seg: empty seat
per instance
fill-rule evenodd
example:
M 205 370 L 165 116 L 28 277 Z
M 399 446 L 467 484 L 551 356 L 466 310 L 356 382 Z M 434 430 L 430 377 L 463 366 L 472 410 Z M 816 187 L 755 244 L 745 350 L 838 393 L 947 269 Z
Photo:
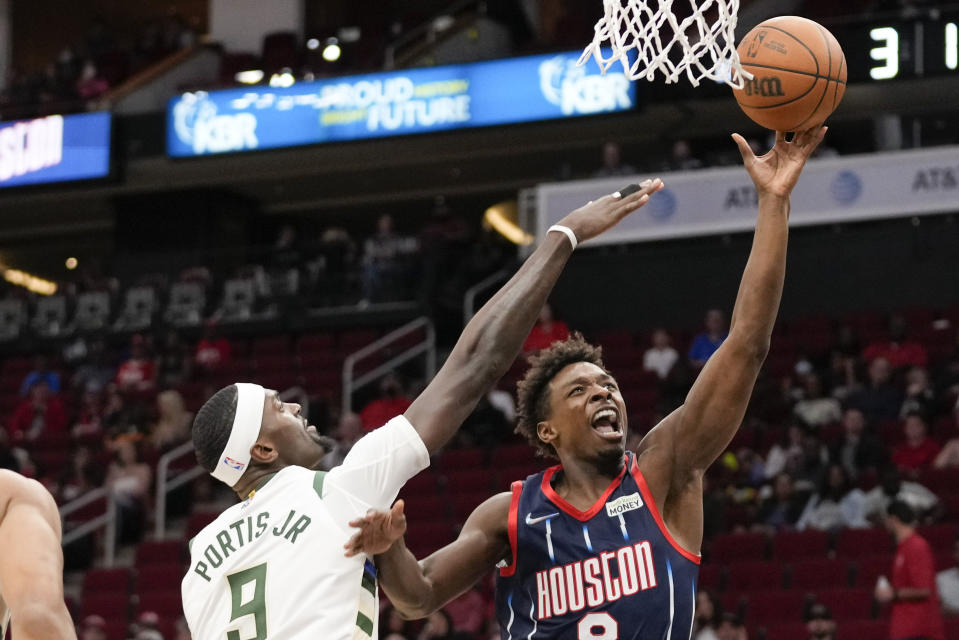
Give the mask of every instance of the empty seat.
M 876 556 L 866 556 L 858 559 L 855 563 L 855 576 L 854 585 L 861 587 L 873 587 L 879 577 L 884 575 L 888 577 L 891 573 L 893 557 L 890 553 Z
M 772 562 L 754 561 L 742 561 L 728 565 L 728 589 L 740 591 L 752 591 L 762 589 L 780 589 L 783 585 L 783 569 L 781 564 Z
M 445 451 L 435 459 L 435 463 L 438 469 L 454 471 L 462 469 L 473 470 L 486 467 L 486 451 L 478 448 L 465 449 Z
M 717 590 L 723 588 L 723 567 L 716 564 L 708 563 L 701 565 L 699 573 L 699 586 L 711 590 Z
M 141 595 L 158 591 L 178 591 L 184 575 L 184 569 L 178 565 L 150 564 L 139 569 L 137 573 L 137 594 Z
M 190 515 L 187 522 L 187 536 L 190 540 L 197 535 L 201 530 L 216 519 L 220 514 L 216 512 L 197 512 Z
M 787 622 L 782 621 L 776 623 L 770 622 L 766 627 L 766 638 L 770 640 L 808 640 L 809 635 L 807 629 L 806 624 L 802 622 Z
M 865 587 L 858 588 L 846 588 L 824 589 L 816 591 L 817 600 L 827 606 L 831 611 L 834 618 L 840 621 L 849 620 L 864 619 L 873 617 L 873 604 L 872 587 Z
M 841 625 L 838 637 L 841 640 L 884 640 L 888 638 L 889 626 L 888 620 L 872 620 L 865 619 L 861 620 L 847 621 Z
M 758 533 L 741 533 L 739 534 L 728 534 L 717 536 L 710 548 L 710 558 L 713 562 L 726 563 L 733 561 L 749 559 L 759 560 L 766 556 L 766 547 L 768 540 L 764 534 Z
M 792 564 L 790 586 L 795 589 L 813 590 L 823 588 L 845 586 L 849 585 L 849 567 L 846 560 L 815 559 L 811 560 L 797 561 Z
M 155 612 L 162 618 L 176 619 L 183 615 L 182 610 L 181 592 L 177 589 L 172 591 L 161 592 L 161 591 L 146 593 L 140 596 L 137 609 L 138 613 L 149 611 Z
M 474 492 L 454 493 L 451 497 L 450 502 L 454 518 L 459 522 L 464 522 L 478 505 L 490 498 L 491 494 L 489 491 L 472 491 Z
M 959 527 L 953 524 L 937 524 L 920 526 L 917 531 L 929 544 L 932 549 L 934 554 L 947 552 L 952 550 L 954 543 L 959 532 Z
M 125 595 L 129 592 L 131 577 L 130 569 L 124 568 L 118 568 L 116 569 L 92 569 L 86 572 L 83 578 L 83 585 L 82 589 L 84 594 L 104 594 L 112 592 L 117 592 Z
M 166 564 L 174 566 L 179 566 L 184 562 L 186 546 L 182 541 L 148 541 L 140 543 L 136 551 L 136 566 L 139 568 L 153 564 Z
M 787 620 L 801 620 L 803 614 L 806 597 L 803 593 L 791 591 L 763 591 L 748 594 L 746 619 L 749 624 L 776 622 Z
M 885 529 L 873 528 L 875 529 L 846 529 L 841 532 L 836 544 L 836 554 L 841 557 L 858 557 L 882 553 L 891 553 L 893 549 L 892 537 Z
M 99 615 L 107 619 L 118 619 L 127 620 L 130 612 L 129 592 L 117 592 L 115 593 L 85 593 L 81 605 L 81 617 L 92 615 Z
M 826 556 L 829 544 L 829 536 L 825 532 L 813 530 L 805 531 L 783 532 L 775 536 L 772 541 L 772 558 L 784 561 L 789 561 L 802 558 L 822 558 Z

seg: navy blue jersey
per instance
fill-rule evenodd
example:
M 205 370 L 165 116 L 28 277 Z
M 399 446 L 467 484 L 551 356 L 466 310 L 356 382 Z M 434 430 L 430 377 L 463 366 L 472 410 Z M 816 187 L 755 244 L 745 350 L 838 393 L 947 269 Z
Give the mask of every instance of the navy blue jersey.
M 550 481 L 562 467 L 556 466 L 514 484 L 508 524 L 513 562 L 500 569 L 495 600 L 503 640 L 688 640 L 691 634 L 700 557 L 681 548 L 669 534 L 632 453 L 627 453 L 624 468 L 596 503 L 586 513 L 578 510 L 554 492 Z

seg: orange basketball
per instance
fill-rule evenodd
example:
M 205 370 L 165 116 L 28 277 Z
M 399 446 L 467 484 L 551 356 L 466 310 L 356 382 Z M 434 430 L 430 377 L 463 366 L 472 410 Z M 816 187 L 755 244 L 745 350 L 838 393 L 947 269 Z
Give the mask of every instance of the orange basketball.
M 738 103 L 751 119 L 765 128 L 781 131 L 798 131 L 822 124 L 841 102 L 846 86 L 847 70 L 843 51 L 834 36 L 826 29 L 814 21 L 795 16 L 781 16 L 764 21 L 749 32 L 738 45 L 738 52 L 744 69 L 754 74 L 754 79 L 745 81 L 743 90 L 733 90 Z

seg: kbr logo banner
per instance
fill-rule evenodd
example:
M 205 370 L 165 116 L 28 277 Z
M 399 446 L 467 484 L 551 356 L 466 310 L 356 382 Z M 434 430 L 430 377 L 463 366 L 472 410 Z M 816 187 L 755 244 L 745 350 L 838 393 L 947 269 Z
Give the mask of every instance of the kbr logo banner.
M 185 94 L 170 101 L 168 108 L 168 153 L 172 156 L 196 156 L 399 135 L 555 119 L 629 110 L 635 106 L 636 87 L 620 72 L 602 75 L 596 65 L 576 66 L 581 52 L 564 53 L 433 68 L 353 76 L 300 84 L 285 88 L 261 87 Z
M 111 116 L 107 112 L 63 116 L 53 115 L 31 120 L 0 123 L 0 188 L 66 181 L 101 178 L 109 174 L 110 158 Z

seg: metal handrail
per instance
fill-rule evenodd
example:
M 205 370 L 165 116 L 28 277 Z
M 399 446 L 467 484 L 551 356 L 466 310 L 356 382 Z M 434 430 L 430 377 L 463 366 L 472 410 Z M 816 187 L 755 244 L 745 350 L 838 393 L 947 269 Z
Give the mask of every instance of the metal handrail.
M 167 497 L 170 492 L 184 485 L 205 474 L 206 470 L 198 464 L 190 469 L 185 470 L 170 478 L 170 467 L 173 462 L 194 453 L 193 443 L 188 441 L 176 447 L 160 457 L 157 464 L 156 479 L 156 490 L 154 505 L 154 537 L 158 540 L 164 539 L 166 535 L 166 513 Z M 279 394 L 280 400 L 287 401 L 294 398 L 301 406 L 303 414 L 308 415 L 309 409 L 308 393 L 300 387 L 290 387 Z
M 509 269 L 501 269 L 480 281 L 468 289 L 464 295 L 463 306 L 463 322 L 464 328 L 475 315 L 476 310 L 475 305 L 478 294 L 489 289 L 494 285 L 506 280 L 513 274 Z
M 82 496 L 60 507 L 59 512 L 61 521 L 65 524 L 69 515 L 90 504 L 102 498 L 106 498 L 106 509 L 104 514 L 72 528 L 63 534 L 61 543 L 64 547 L 88 534 L 101 529 L 105 529 L 104 550 L 104 567 L 112 567 L 115 557 L 116 531 L 116 505 L 110 488 L 105 486 L 87 492 Z
M 435 23 L 438 18 L 445 16 L 455 17 L 471 9 L 475 9 L 475 14 L 481 16 L 487 14 L 486 0 L 460 0 L 449 7 L 442 12 L 435 15 L 426 21 L 402 34 L 398 38 L 387 45 L 384 58 L 384 69 L 395 69 L 397 52 L 405 48 L 410 47 L 417 43 L 431 44 L 435 42 L 440 31 L 436 29 Z
M 436 368 L 436 359 L 435 330 L 430 318 L 421 317 L 412 321 L 351 354 L 344 361 L 342 375 L 343 390 L 342 409 L 344 415 L 352 410 L 352 396 L 355 391 L 378 379 L 394 368 L 424 353 L 426 357 L 425 371 L 428 378 L 432 378 Z M 425 329 L 426 336 L 423 342 L 410 348 L 370 371 L 354 379 L 354 369 L 357 362 L 379 351 L 399 339 L 421 328 Z

